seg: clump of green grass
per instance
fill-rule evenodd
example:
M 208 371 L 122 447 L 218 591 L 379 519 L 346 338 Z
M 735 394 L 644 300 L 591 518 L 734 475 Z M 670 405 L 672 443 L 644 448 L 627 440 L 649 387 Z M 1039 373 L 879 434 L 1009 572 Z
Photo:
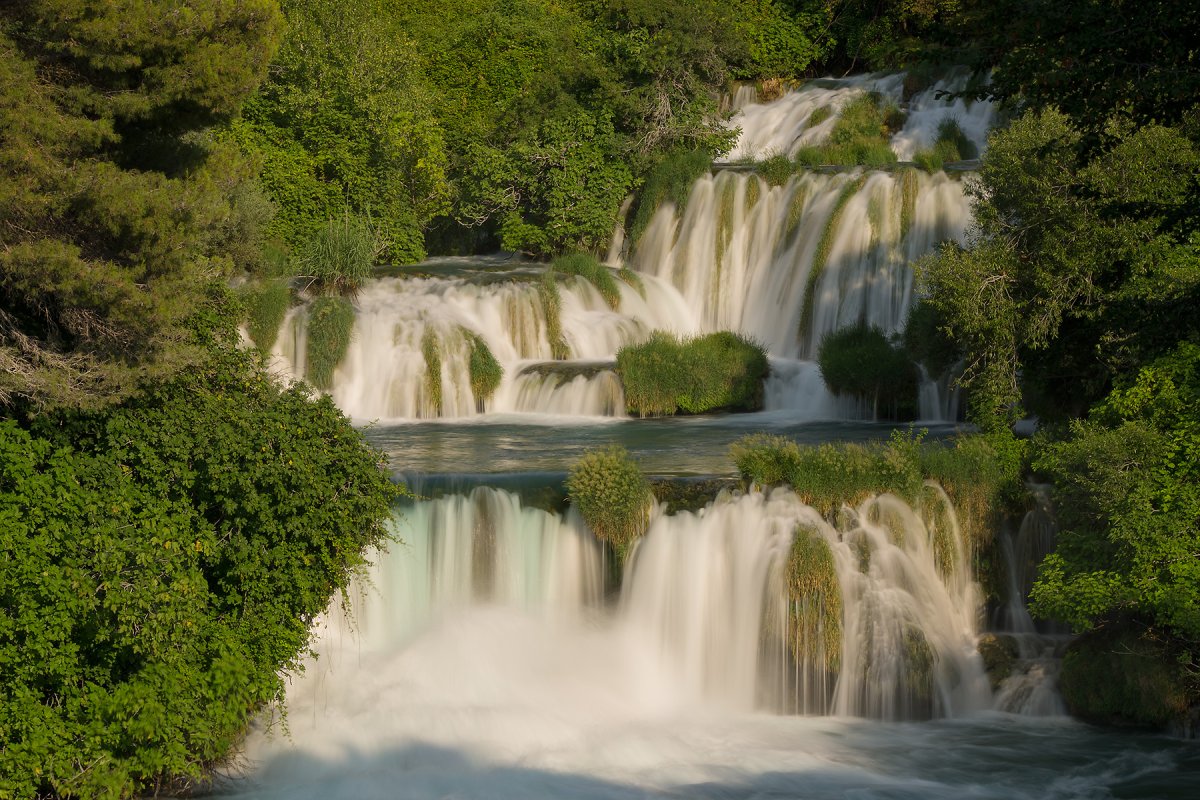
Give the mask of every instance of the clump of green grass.
M 647 343 L 622 348 L 617 355 L 617 373 L 623 384 L 628 412 L 642 417 L 681 414 L 697 414 L 720 410 L 750 411 L 762 408 L 763 382 L 769 371 L 765 350 L 760 345 L 734 333 L 723 332 L 682 340 L 668 333 L 655 332 Z
M 757 162 L 755 172 L 771 186 L 785 186 L 795 173 L 797 167 L 786 154 L 777 153 Z
M 617 445 L 610 446 L 589 451 L 570 469 L 566 483 L 569 501 L 578 509 L 586 524 L 600 540 L 609 544 L 621 562 L 626 560 L 635 542 L 646 532 L 654 502 L 649 483 L 638 465 L 623 447 Z
M 562 332 L 561 321 L 561 297 L 554 271 L 548 269 L 541 277 L 537 284 L 537 290 L 545 321 L 547 338 L 551 349 L 552 357 L 557 360 L 567 360 L 570 356 L 570 351 Z
M 939 126 L 937 138 L 932 149 L 918 151 L 914 156 L 914 163 L 926 171 L 938 171 L 947 163 L 978 158 L 978 149 L 962 130 L 957 120 L 952 118 L 946 118 Z
M 363 219 L 351 216 L 346 216 L 340 219 L 331 220 L 314 232 L 302 250 L 298 262 L 302 276 L 310 279 L 310 286 L 319 292 L 354 295 L 372 272 L 375 254 L 375 236 L 368 223 Z
M 891 104 L 885 106 L 879 95 L 868 93 L 852 99 L 843 109 L 825 143 L 800 148 L 794 156 L 795 164 L 805 166 L 840 165 L 857 165 L 880 168 L 895 163 L 897 159 L 890 146 L 890 135 L 904 123 L 902 113 Z
M 248 334 L 258 350 L 264 355 L 268 354 L 276 342 L 281 324 L 293 301 L 293 294 L 289 281 L 285 279 L 276 279 L 251 288 L 246 295 L 247 326 Z
M 806 128 L 812 128 L 821 124 L 827 120 L 833 115 L 833 109 L 829 106 L 819 106 L 811 112 L 806 124 Z
M 667 155 L 650 170 L 639 193 L 628 230 L 631 244 L 636 244 L 648 226 L 654 214 L 664 202 L 673 202 L 681 214 L 685 207 L 693 184 L 711 168 L 711 158 L 706 151 L 676 151 Z
M 861 175 L 850 180 L 845 184 L 836 200 L 817 246 L 807 278 L 798 332 L 799 337 L 804 337 L 810 329 L 815 306 L 816 290 L 828 261 L 841 220 L 850 201 L 866 183 L 867 175 Z
M 819 532 L 803 526 L 797 526 L 787 566 L 787 585 L 789 605 L 789 646 L 794 657 L 798 662 L 811 664 L 836 674 L 841 664 L 842 622 L 843 602 L 835 564 L 829 544 Z
M 894 345 L 883 331 L 876 326 L 858 325 L 832 332 L 823 337 L 818 350 L 818 363 L 822 377 L 831 391 L 838 395 L 850 395 L 872 403 L 874 415 L 878 418 L 881 410 L 891 419 L 912 419 L 915 414 L 919 376 L 915 365 L 903 349 Z
M 646 298 L 646 290 L 644 282 L 641 275 L 631 269 L 627 266 L 622 266 L 617 273 L 617 277 L 632 288 L 644 299 Z
M 579 276 L 590 282 L 602 296 L 611 309 L 619 308 L 620 300 L 620 291 L 612 270 L 604 266 L 594 256 L 584 253 L 563 255 L 552 262 L 551 269 L 561 274 Z
M 436 332 L 430 327 L 426 327 L 422 337 L 421 348 L 426 367 L 425 374 L 425 388 L 436 416 L 440 416 L 443 408 L 441 346 Z
M 485 403 L 493 396 L 503 377 L 503 369 L 482 337 L 475 333 L 464 330 L 470 349 L 468 369 L 472 392 L 479 411 L 483 411 Z
M 306 353 L 306 380 L 316 388 L 327 391 L 332 388 L 332 380 L 335 369 L 344 357 L 350 345 L 355 318 L 354 308 L 348 299 L 340 296 L 322 296 L 313 300 L 309 308 Z

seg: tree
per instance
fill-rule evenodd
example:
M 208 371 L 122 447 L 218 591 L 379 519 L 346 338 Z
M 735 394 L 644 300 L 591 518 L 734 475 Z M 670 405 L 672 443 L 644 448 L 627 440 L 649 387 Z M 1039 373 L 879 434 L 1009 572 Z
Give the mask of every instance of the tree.
M 278 14 L 271 0 L 85 3 L 74 0 L 36 0 L 0 6 L 0 291 L 0 407 L 98 406 L 129 395 L 143 378 L 171 373 L 201 356 L 187 341 L 186 324 L 196 292 L 257 256 L 254 243 L 271 209 L 248 183 L 252 170 L 243 160 L 205 134 L 206 127 L 229 118 L 261 78 L 277 40 Z

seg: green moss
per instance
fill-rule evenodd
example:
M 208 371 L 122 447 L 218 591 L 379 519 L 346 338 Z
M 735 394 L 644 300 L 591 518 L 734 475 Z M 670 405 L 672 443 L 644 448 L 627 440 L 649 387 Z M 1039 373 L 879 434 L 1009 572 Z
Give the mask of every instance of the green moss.
M 552 357 L 558 360 L 567 360 L 570 356 L 570 351 L 562 332 L 561 321 L 561 298 L 555 274 L 552 270 L 547 270 L 542 276 L 537 285 L 539 300 L 541 304 L 546 325 L 546 334 L 551 349 Z
M 806 124 L 806 128 L 812 128 L 821 124 L 827 120 L 833 115 L 833 109 L 829 106 L 819 106 L 811 112 Z
M 793 162 L 784 154 L 775 154 L 758 162 L 755 170 L 756 174 L 764 180 L 771 186 L 784 186 L 794 175 L 796 168 Z
M 916 170 L 909 168 L 901 169 L 896 179 L 896 188 L 899 193 L 900 219 L 900 241 L 904 240 L 911 229 L 915 215 L 916 204 L 920 185 L 920 180 Z
M 962 130 L 957 120 L 948 117 L 939 126 L 938 135 L 932 148 L 919 151 L 914 156 L 914 162 L 921 168 L 931 172 L 942 169 L 945 163 L 973 159 L 978 157 L 978 149 Z
M 820 239 L 807 278 L 798 335 L 803 338 L 810 329 L 815 306 L 816 290 L 828 261 L 841 220 L 850 201 L 865 184 L 867 176 L 863 175 L 851 179 L 844 185 L 836 200 Z
M 882 99 L 876 94 L 868 93 L 851 100 L 843 109 L 825 143 L 801 148 L 793 157 L 796 164 L 807 166 L 840 165 L 858 165 L 872 167 L 882 167 L 896 163 L 896 157 L 890 146 L 889 137 L 897 124 L 903 125 L 902 113 L 893 106 L 884 107 Z
M 843 603 L 834 560 L 829 544 L 819 532 L 803 526 L 797 526 L 787 566 L 787 584 L 789 608 L 789 646 L 794 657 L 798 662 L 816 665 L 836 674 L 841 664 L 842 619 Z
M 463 329 L 470 347 L 469 364 L 469 374 L 472 391 L 478 410 L 482 412 L 485 404 L 493 395 L 503 378 L 503 369 L 484 340 L 478 334 Z
M 745 209 L 748 213 L 757 205 L 762 195 L 762 183 L 757 176 L 751 175 L 747 177 L 745 192 Z
M 619 444 L 589 451 L 571 468 L 567 480 L 567 491 L 571 504 L 578 509 L 586 524 L 600 540 L 609 544 L 621 563 L 626 560 L 636 540 L 643 535 L 648 525 L 653 502 L 649 484 L 638 465 Z
M 644 299 L 646 298 L 646 291 L 644 282 L 641 275 L 624 265 L 617 273 L 617 277 L 632 288 Z
M 593 285 L 612 309 L 618 308 L 620 301 L 620 291 L 612 270 L 604 266 L 591 254 L 577 253 L 559 257 L 550 265 L 553 271 L 566 275 L 575 275 L 583 278 Z
M 709 505 L 723 492 L 736 491 L 741 483 L 735 478 L 708 478 L 662 477 L 650 479 L 651 490 L 656 500 L 665 505 L 666 514 L 675 514 L 681 511 L 699 511 Z
M 681 341 L 671 334 L 656 332 L 647 343 L 622 348 L 618 353 L 617 372 L 624 388 L 628 413 L 644 416 L 705 413 L 718 410 L 752 411 L 762 407 L 763 381 L 770 371 L 765 352 L 761 346 L 733 333 L 721 332 Z
M 289 282 L 285 279 L 277 279 L 253 288 L 248 292 L 246 301 L 248 334 L 258 350 L 264 355 L 270 352 L 278 337 L 279 330 L 285 316 L 293 301 L 293 295 Z
M 654 214 L 664 202 L 673 202 L 681 215 L 685 207 L 693 184 L 711 168 L 711 157 L 705 151 L 676 151 L 667 155 L 650 170 L 638 195 L 628 230 L 631 244 L 636 244 L 648 226 Z
M 315 299 L 309 306 L 306 354 L 306 380 L 317 389 L 331 390 L 334 371 L 345 355 L 350 345 L 355 318 L 354 308 L 348 299 L 338 296 L 323 296 Z
M 785 234 L 790 245 L 799 228 L 802 220 L 808 197 L 808 188 L 802 184 L 795 187 L 789 202 Z
M 436 417 L 441 415 L 443 406 L 442 385 L 442 367 L 440 343 L 436 332 L 430 327 L 426 327 L 421 342 L 422 352 L 426 367 L 425 372 L 425 387 Z
M 1004 680 L 1012 675 L 1016 662 L 1019 656 L 1019 650 L 1016 640 L 1011 636 L 988 633 L 981 636 L 977 644 L 977 649 L 983 662 L 984 668 L 994 692 Z

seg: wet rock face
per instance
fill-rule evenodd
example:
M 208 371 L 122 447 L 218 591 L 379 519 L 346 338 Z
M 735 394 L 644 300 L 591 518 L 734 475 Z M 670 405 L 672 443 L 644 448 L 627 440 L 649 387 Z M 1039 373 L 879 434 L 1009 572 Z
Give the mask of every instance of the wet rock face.
M 981 636 L 977 644 L 977 648 L 983 661 L 985 670 L 994 692 L 1004 680 L 1012 675 L 1019 655 L 1019 649 L 1018 644 L 1014 637 L 1003 634 L 988 633 Z

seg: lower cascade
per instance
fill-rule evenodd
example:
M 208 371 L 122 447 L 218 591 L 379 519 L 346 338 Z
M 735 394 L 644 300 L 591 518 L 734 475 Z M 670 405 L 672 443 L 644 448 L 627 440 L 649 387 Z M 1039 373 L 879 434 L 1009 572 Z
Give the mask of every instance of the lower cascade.
M 380 557 L 368 581 L 351 601 L 350 615 L 333 608 L 310 676 L 335 691 L 344 680 L 357 680 L 346 659 L 391 659 L 439 629 L 444 619 L 482 613 L 516 614 L 526 624 L 544 625 L 538 647 L 553 648 L 585 633 L 605 640 L 603 658 L 608 667 L 628 674 L 632 693 L 674 698 L 675 702 L 729 710 L 908 719 L 950 716 L 991 707 L 991 692 L 975 643 L 981 594 L 969 571 L 970 558 L 945 495 L 933 486 L 919 509 L 885 493 L 844 511 L 833 525 L 789 490 L 721 496 L 700 511 L 667 515 L 660 506 L 617 581 L 617 568 L 573 510 L 565 516 L 526 506 L 515 493 L 481 486 L 468 493 L 417 502 L 397 515 L 395 532 L 402 542 Z

